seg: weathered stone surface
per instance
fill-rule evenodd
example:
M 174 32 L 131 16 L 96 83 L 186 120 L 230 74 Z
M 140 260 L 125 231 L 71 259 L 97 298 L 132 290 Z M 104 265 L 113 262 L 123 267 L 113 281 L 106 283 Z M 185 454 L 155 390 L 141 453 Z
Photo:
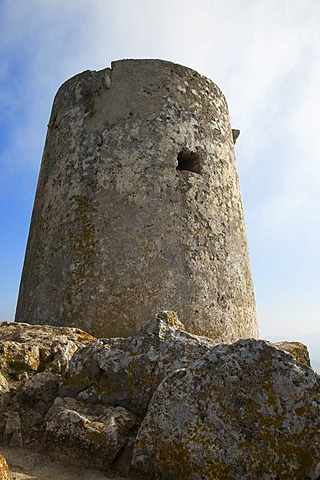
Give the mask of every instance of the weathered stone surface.
M 6 403 L 7 395 L 10 390 L 10 387 L 8 382 L 6 378 L 0 373 L 0 409 L 4 408 L 4 407 Z
M 77 351 L 70 362 L 70 367 L 61 389 L 61 394 L 74 396 L 78 394 L 79 398 L 93 402 L 98 401 L 122 406 L 141 416 L 144 415 L 154 391 L 162 380 L 170 373 L 175 370 L 189 365 L 209 351 L 216 344 L 207 338 L 194 336 L 184 331 L 184 327 L 174 312 L 163 312 L 154 316 L 147 326 L 141 328 L 132 338 L 100 339 Z
M 177 311 L 189 332 L 230 342 L 240 338 L 257 336 L 256 314 L 242 206 L 227 104 L 222 93 L 212 81 L 185 67 L 161 60 L 122 60 L 101 71 L 86 71 L 68 80 L 60 89 L 54 101 L 38 185 L 17 308 L 16 321 L 78 326 L 100 337 L 130 336 L 149 320 L 153 313 L 164 309 Z
M 198 480 L 202 479 L 255 480 L 259 479 L 286 480 L 318 479 L 320 474 L 320 377 L 309 368 L 295 361 L 293 357 L 263 341 L 242 340 L 230 345 L 218 346 L 188 368 L 175 371 L 160 384 L 153 397 L 138 434 L 134 450 L 133 465 L 136 470 L 150 478 L 154 476 L 168 480 Z
M 68 367 L 70 359 L 78 347 L 86 345 L 95 338 L 80 329 L 72 328 L 34 325 L 5 322 L 0 325 L 0 368 L 4 375 L 0 377 L 2 387 L 0 397 L 2 409 L 0 411 L 0 439 L 5 444 L 13 446 L 19 446 L 37 441 L 41 438 L 44 417 L 57 395 L 61 375 Z
M 60 373 L 64 372 L 68 366 L 70 359 L 78 347 L 89 343 L 93 341 L 94 337 L 79 329 L 75 328 L 61 328 L 45 325 L 33 325 L 20 323 L 2 322 L 0 325 L 0 370 L 8 378 L 18 381 L 21 374 L 26 381 L 28 374 L 33 374 L 45 369 Z
M 9 391 L 9 384 L 6 378 L 0 373 L 0 396 L 1 394 L 1 393 L 5 393 Z
M 6 461 L 4 457 L 0 454 L 0 479 L 3 480 L 11 480 L 11 474 L 8 466 Z
M 44 447 L 55 458 L 76 465 L 129 472 L 130 464 L 134 473 L 151 478 L 171 480 L 288 480 L 317 480 L 320 474 L 320 377 L 304 364 L 308 361 L 307 347 L 295 342 L 282 342 L 275 345 L 261 341 L 243 340 L 231 345 L 218 345 L 212 340 L 187 333 L 174 312 L 161 312 L 131 338 L 96 339 L 77 329 L 19 324 L 6 324 L 0 327 L 1 365 L 7 377 L 2 379 L 4 402 L 0 411 L 0 442 L 13 448 L 31 446 L 36 451 Z
M 73 463 L 90 467 L 108 468 L 129 442 L 134 439 L 140 420 L 132 413 L 121 407 L 113 407 L 101 405 L 89 405 L 71 398 L 57 398 L 46 416 L 45 445 L 47 450 L 57 458 Z
M 9 444 L 13 446 L 22 446 L 23 444 L 22 434 L 21 427 L 21 420 L 20 416 L 18 412 L 9 410 L 4 414 L 5 422 L 5 429 L 3 435 L 3 440 L 5 444 Z
M 297 361 L 302 363 L 308 366 L 308 367 L 312 367 L 311 366 L 310 358 L 307 346 L 299 342 L 293 342 L 281 341 L 283 342 L 279 342 L 273 343 L 274 346 L 286 352 L 291 354 Z
M 46 408 L 47 405 L 52 403 L 57 396 L 58 396 L 59 384 L 61 380 L 61 375 L 53 373 L 48 371 L 38 373 L 30 379 L 25 382 L 21 387 L 19 391 L 19 402 L 21 403 L 25 402 L 36 407 L 41 410 Z

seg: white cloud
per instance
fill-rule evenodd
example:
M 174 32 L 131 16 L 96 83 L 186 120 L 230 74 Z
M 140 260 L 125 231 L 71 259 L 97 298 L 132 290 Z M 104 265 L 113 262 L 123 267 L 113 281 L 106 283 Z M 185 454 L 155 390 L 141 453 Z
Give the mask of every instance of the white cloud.
M 239 0 L 165 0 L 158 2 L 147 0 L 67 0 L 47 0 L 43 2 L 36 0 L 4 0 L 0 3 L 1 59 L 0 81 L 3 87 L 0 91 L 1 111 L 5 113 L 10 132 L 10 140 L 0 155 L 2 174 L 18 186 L 26 179 L 32 179 L 39 165 L 47 122 L 54 94 L 61 83 L 69 77 L 87 68 L 100 69 L 120 58 L 163 58 L 192 67 L 215 81 L 225 93 L 229 104 L 233 126 L 242 130 L 237 146 L 237 155 L 245 203 L 248 228 L 262 322 L 271 324 L 270 317 L 280 319 L 288 326 L 289 318 L 295 322 L 303 309 L 304 299 L 309 298 L 306 311 L 313 327 L 317 302 L 316 289 L 309 281 L 307 288 L 300 286 L 301 296 L 297 294 L 298 279 L 292 280 L 292 256 L 303 250 L 303 263 L 307 264 L 303 276 L 316 276 L 309 263 L 320 264 L 316 238 L 320 236 L 318 216 L 320 167 L 319 157 L 320 137 L 318 133 L 320 94 L 320 9 L 317 1 Z M 274 301 L 274 291 L 282 295 L 283 302 Z M 296 297 L 294 308 L 289 307 L 292 295 Z M 25 188 L 34 189 L 34 185 L 26 182 Z M 307 260 L 309 254 L 314 262 Z

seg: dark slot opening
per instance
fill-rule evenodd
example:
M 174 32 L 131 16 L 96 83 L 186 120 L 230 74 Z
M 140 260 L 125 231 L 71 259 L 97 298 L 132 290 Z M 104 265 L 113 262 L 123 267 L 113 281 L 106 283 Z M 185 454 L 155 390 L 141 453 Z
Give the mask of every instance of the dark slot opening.
M 178 154 L 177 160 L 178 158 L 178 161 L 177 170 L 184 170 L 200 174 L 201 172 L 201 160 L 200 155 L 196 152 L 194 152 L 183 150 Z

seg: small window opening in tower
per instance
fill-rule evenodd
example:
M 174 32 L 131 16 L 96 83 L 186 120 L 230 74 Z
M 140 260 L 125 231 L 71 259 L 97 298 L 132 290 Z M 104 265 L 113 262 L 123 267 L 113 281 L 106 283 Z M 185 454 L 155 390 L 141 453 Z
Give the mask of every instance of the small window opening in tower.
M 202 170 L 201 165 L 201 158 L 199 154 L 199 153 L 186 150 L 182 150 L 178 155 L 177 160 L 178 158 L 178 164 L 176 168 L 178 170 L 184 170 L 200 174 Z

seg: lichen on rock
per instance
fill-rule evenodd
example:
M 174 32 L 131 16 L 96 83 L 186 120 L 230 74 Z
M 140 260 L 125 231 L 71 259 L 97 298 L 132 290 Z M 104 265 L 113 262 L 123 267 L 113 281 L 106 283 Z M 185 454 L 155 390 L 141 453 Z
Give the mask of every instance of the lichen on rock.
M 70 363 L 70 367 L 60 389 L 61 395 L 84 396 L 94 402 L 98 401 L 114 405 L 120 405 L 134 412 L 142 418 L 145 414 L 150 400 L 155 390 L 159 384 L 167 375 L 175 370 L 189 365 L 201 357 L 216 344 L 207 338 L 188 334 L 174 312 L 162 312 L 153 316 L 151 321 L 130 338 L 100 339 L 76 352 Z
M 33 325 L 22 323 L 2 322 L 0 325 L 0 371 L 4 376 L 13 380 L 19 380 L 19 374 L 28 374 L 32 375 L 45 369 L 58 373 L 63 373 L 68 367 L 69 361 L 78 347 L 93 341 L 94 337 L 83 331 L 77 328 L 57 327 L 46 325 Z
M 112 464 L 121 451 L 135 436 L 140 420 L 132 413 L 121 407 L 114 407 L 99 405 L 94 406 L 81 401 L 70 398 L 57 398 L 45 418 L 46 425 L 45 432 L 45 446 L 56 458 L 89 467 L 110 468 Z
M 150 322 L 129 338 L 96 339 L 79 330 L 57 327 L 8 324 L 0 326 L 0 344 L 3 348 L 0 360 L 5 376 L 0 377 L 0 395 L 2 407 L 0 414 L 0 442 L 14 448 L 31 447 L 38 451 L 45 449 L 53 457 L 71 464 L 102 469 L 121 469 L 143 477 L 169 480 L 317 480 L 320 472 L 320 377 L 308 367 L 308 354 L 305 346 L 291 342 L 276 344 L 255 340 L 241 340 L 232 344 L 217 344 L 210 339 L 189 334 L 174 312 L 165 311 L 154 315 Z M 18 371 L 13 370 L 11 362 L 17 358 L 20 362 Z
M 204 478 L 212 480 L 253 480 L 265 478 L 276 479 L 317 479 L 320 463 L 320 377 L 309 368 L 295 361 L 292 356 L 273 347 L 265 341 L 241 340 L 233 344 L 217 346 L 188 368 L 177 370 L 163 380 L 155 392 L 138 434 L 133 455 L 133 465 L 135 470 L 150 476 L 157 475 L 161 478 L 178 480 L 186 479 L 199 480 Z
M 297 361 L 306 365 L 311 368 L 310 356 L 309 355 L 308 349 L 305 345 L 300 342 L 286 341 L 280 341 L 282 342 L 277 342 L 273 343 L 274 346 L 292 355 Z
M 41 438 L 44 418 L 45 415 L 58 394 L 58 388 L 62 373 L 68 369 L 70 359 L 78 348 L 93 341 L 94 337 L 77 328 L 70 328 L 2 322 L 0 326 L 0 402 L 1 406 L 0 417 L 0 438 L 5 444 L 19 446 L 37 441 Z

